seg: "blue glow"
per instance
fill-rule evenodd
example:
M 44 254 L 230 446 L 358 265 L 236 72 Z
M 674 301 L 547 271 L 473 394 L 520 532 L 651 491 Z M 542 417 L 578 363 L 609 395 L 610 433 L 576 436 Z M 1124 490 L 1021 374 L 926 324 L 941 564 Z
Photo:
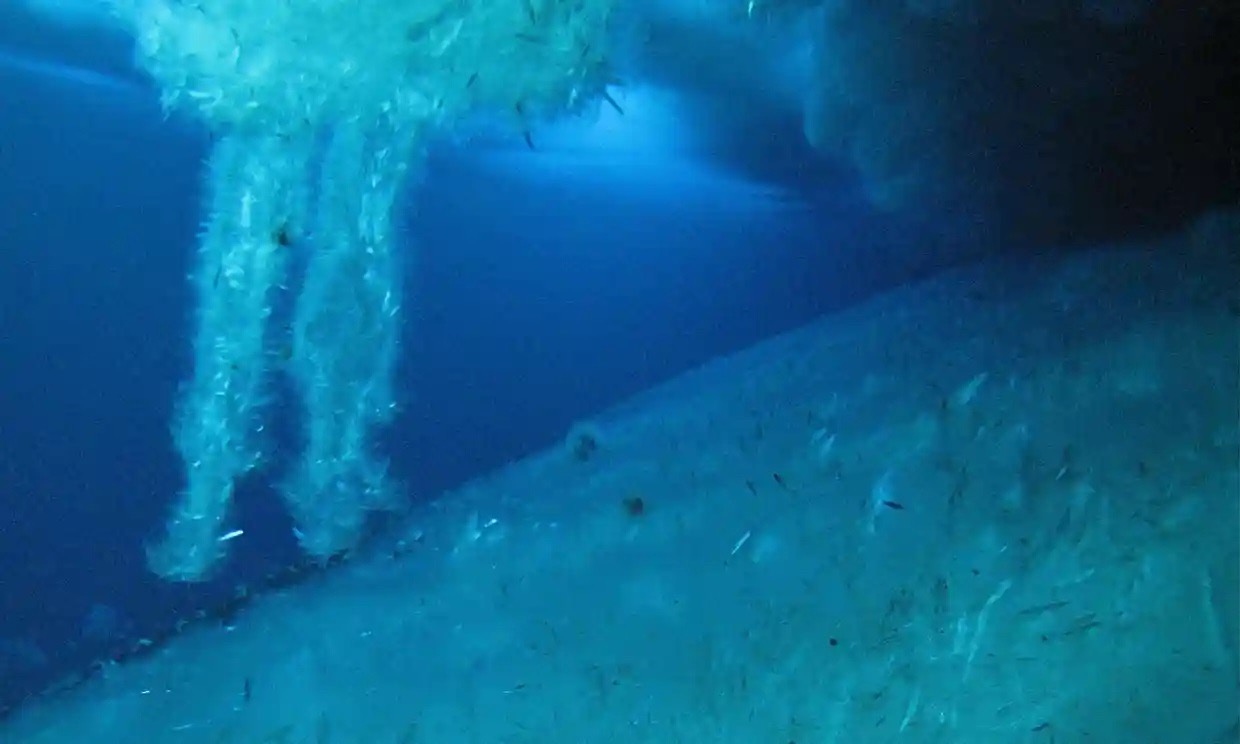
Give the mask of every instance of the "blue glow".
M 137 84 L 88 69 L 15 53 L 0 47 L 0 68 L 7 68 L 23 74 L 77 86 L 119 93 L 134 93 L 142 90 Z

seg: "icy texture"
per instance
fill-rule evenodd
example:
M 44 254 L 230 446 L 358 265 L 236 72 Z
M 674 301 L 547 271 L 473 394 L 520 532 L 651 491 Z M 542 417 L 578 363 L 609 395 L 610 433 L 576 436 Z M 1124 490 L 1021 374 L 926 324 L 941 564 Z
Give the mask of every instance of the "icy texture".
M 393 415 L 391 372 L 397 355 L 401 287 L 391 215 L 407 173 L 420 157 L 427 133 L 475 115 L 497 114 L 520 128 L 530 120 L 583 107 L 598 97 L 610 79 L 605 54 L 611 0 L 514 0 L 480 3 L 367 0 L 312 0 L 301 2 L 121 0 L 116 12 L 135 34 L 139 61 L 161 87 L 164 106 L 200 117 L 219 135 L 208 176 L 212 200 L 196 280 L 201 306 L 193 378 L 181 400 L 176 439 L 187 470 L 187 487 L 164 540 L 150 551 L 152 569 L 169 578 L 191 581 L 207 576 L 237 532 L 226 523 L 236 480 L 259 464 L 265 379 L 274 358 L 286 363 L 305 408 L 305 451 L 283 490 L 298 525 L 298 539 L 312 555 L 325 556 L 351 547 L 362 533 L 367 511 L 400 502 L 381 458 L 371 450 L 375 430 Z M 273 315 L 293 303 L 288 340 Z M 296 301 L 276 302 L 278 294 L 300 288 Z M 304 276 L 290 276 L 289 264 L 306 265 Z

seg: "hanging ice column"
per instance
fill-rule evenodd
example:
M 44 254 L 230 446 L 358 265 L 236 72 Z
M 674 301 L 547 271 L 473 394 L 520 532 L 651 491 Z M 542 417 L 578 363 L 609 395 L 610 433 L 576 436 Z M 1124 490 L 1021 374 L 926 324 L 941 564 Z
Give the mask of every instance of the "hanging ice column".
M 492 0 L 476 4 L 447 0 L 301 0 L 292 3 L 244 0 L 115 0 L 118 13 L 134 32 L 140 62 L 161 87 L 166 108 L 188 111 L 206 121 L 217 137 L 206 174 L 209 212 L 202 235 L 195 278 L 199 301 L 193 375 L 182 394 L 173 431 L 186 469 L 186 488 L 163 537 L 149 552 L 152 569 L 171 580 L 203 579 L 226 553 L 231 502 L 238 479 L 273 458 L 263 449 L 264 411 L 275 361 L 291 375 L 305 407 L 304 450 L 299 462 L 288 466 L 283 488 L 304 549 L 321 557 L 351 546 L 362 532 L 368 512 L 400 501 L 371 440 L 393 413 L 392 374 L 399 336 L 400 264 L 392 228 L 392 212 L 409 171 L 416 171 L 426 135 L 475 113 L 492 112 L 523 128 L 530 119 L 595 104 L 609 81 L 604 58 L 612 0 Z M 291 305 L 291 322 L 276 317 Z M 291 360 L 276 351 L 291 344 Z
M 194 281 L 199 301 L 194 352 L 194 375 L 182 389 L 173 427 L 176 445 L 188 471 L 186 490 L 162 542 L 147 552 L 152 569 L 163 576 L 189 579 L 204 576 L 223 553 L 222 537 L 237 479 L 263 462 L 262 405 L 267 394 L 266 379 L 274 290 L 288 281 L 289 254 L 279 237 L 285 225 L 304 224 L 309 155 L 308 139 L 305 135 L 287 140 L 265 135 L 233 135 L 217 142 L 207 167 L 209 216 L 202 232 Z
M 318 241 L 296 306 L 291 369 L 306 405 L 306 453 L 285 488 L 286 498 L 298 525 L 301 544 L 311 554 L 324 556 L 352 546 L 362 531 L 366 511 L 391 505 L 397 501 L 388 482 L 385 464 L 371 455 L 368 440 L 375 427 L 390 420 L 394 407 L 390 376 L 396 359 L 400 302 L 399 274 L 392 229 L 393 207 L 409 161 L 414 133 L 383 129 L 365 132 L 347 126 L 336 131 L 324 158 L 318 210 Z

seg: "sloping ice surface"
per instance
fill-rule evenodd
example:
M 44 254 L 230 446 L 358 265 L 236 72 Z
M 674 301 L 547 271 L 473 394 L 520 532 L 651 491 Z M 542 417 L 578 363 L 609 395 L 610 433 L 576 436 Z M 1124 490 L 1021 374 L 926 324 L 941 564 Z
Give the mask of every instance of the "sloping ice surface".
M 301 586 L 262 597 L 232 622 L 192 628 L 155 654 L 110 669 L 77 689 L 32 703 L 0 731 L 5 742 L 281 742 L 403 744 L 414 742 L 1175 742 L 1210 744 L 1234 734 L 1237 714 L 1240 523 L 1237 470 L 1240 346 L 1237 258 L 1227 253 L 1236 218 L 1223 215 L 1162 243 L 971 267 L 910 286 L 688 374 L 575 428 L 562 447 L 530 457 L 418 509 L 398 541 Z

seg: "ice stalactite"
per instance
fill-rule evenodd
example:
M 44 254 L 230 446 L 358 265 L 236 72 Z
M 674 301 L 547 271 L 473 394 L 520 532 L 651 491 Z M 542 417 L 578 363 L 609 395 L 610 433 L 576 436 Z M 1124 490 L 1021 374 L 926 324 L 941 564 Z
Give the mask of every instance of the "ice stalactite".
M 368 513 L 402 502 L 374 439 L 394 413 L 393 371 L 398 355 L 401 261 L 392 223 L 402 189 L 420 166 L 429 135 L 481 115 L 500 119 L 520 132 L 531 120 L 596 105 L 614 77 L 607 59 L 613 0 L 499 0 L 478 4 L 441 0 L 302 0 L 296 3 L 247 0 L 113 0 L 117 15 L 133 33 L 139 64 L 158 83 L 165 107 L 203 120 L 215 137 L 206 175 L 209 204 L 194 280 L 199 306 L 193 375 L 182 392 L 174 430 L 186 473 L 186 486 L 165 534 L 149 551 L 151 568 L 168 579 L 189 581 L 207 578 L 239 531 L 228 516 L 238 479 L 269 460 L 263 436 L 273 374 L 287 372 L 304 406 L 303 452 L 283 478 L 283 492 L 305 552 L 322 558 L 352 547 L 363 533 Z

